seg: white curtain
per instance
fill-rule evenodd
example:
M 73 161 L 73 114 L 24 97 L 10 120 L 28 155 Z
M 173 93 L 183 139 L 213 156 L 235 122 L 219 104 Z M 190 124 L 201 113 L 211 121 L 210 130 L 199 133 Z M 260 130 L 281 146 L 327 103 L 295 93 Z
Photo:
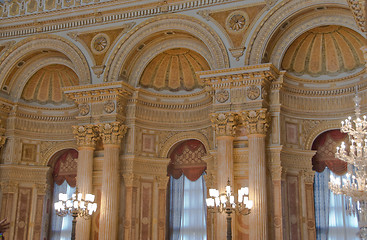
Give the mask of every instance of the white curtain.
M 206 206 L 205 202 L 206 196 L 206 187 L 203 175 L 199 177 L 199 179 L 193 182 L 188 179 L 183 175 L 178 179 L 170 178 L 170 200 L 171 198 L 170 207 L 170 240 L 207 240 L 206 231 Z
M 327 168 L 321 173 L 315 173 L 315 209 L 317 240 L 359 240 L 357 234 L 359 230 L 357 216 L 349 215 L 347 213 L 346 198 L 342 195 L 337 195 L 328 189 L 328 184 L 331 176 L 345 178 L 345 175 L 341 177 L 335 174 Z
M 72 216 L 68 215 L 64 217 L 57 216 L 53 205 L 52 204 L 51 225 L 50 240 L 67 240 L 71 239 L 72 223 Z M 58 197 L 59 193 L 66 193 L 68 196 L 68 198 L 71 198 L 72 194 L 75 193 L 75 187 L 73 188 L 68 185 L 66 181 L 65 181 L 60 185 L 54 184 L 53 199 L 53 203 L 57 202 L 59 200 Z

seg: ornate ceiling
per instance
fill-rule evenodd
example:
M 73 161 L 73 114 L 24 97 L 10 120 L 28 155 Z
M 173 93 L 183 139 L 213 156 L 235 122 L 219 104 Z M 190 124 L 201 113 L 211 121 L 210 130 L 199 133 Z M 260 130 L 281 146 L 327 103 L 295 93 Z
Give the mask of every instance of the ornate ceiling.
M 300 36 L 290 45 L 285 54 L 282 63 L 282 68 L 295 75 L 309 75 L 313 77 L 318 77 L 322 75 L 335 76 L 339 74 L 352 71 L 363 67 L 364 63 L 363 52 L 359 49 L 365 44 L 365 40 L 361 35 L 350 29 L 340 26 L 331 25 L 329 26 L 317 27 L 306 32 Z
M 209 70 L 210 68 L 206 60 L 200 55 L 194 51 L 182 48 L 177 48 L 165 51 L 156 56 L 154 59 L 150 61 L 144 71 L 140 80 L 140 86 L 147 88 L 152 88 L 156 90 L 165 90 L 176 91 L 183 90 L 190 91 L 194 89 L 203 87 L 203 83 L 196 76 L 195 72 Z
M 63 65 L 57 64 L 53 64 L 42 68 L 35 73 L 28 81 L 23 90 L 22 95 L 22 99 L 29 101 L 34 101 L 43 104 L 47 103 L 60 104 L 66 100 L 61 88 L 64 87 L 79 85 L 78 77 L 73 70 Z

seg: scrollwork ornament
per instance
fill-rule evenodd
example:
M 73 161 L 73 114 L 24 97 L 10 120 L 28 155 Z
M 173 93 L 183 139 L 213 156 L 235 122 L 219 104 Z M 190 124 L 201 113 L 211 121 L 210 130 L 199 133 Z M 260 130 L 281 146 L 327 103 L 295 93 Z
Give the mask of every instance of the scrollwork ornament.
M 111 100 L 107 101 L 104 105 L 104 111 L 107 113 L 112 113 L 115 109 L 115 103 L 112 101 Z
M 211 114 L 211 120 L 213 124 L 212 126 L 215 130 L 217 136 L 234 136 L 236 132 L 236 129 L 238 121 L 238 115 L 234 113 L 226 112 L 228 113 L 217 113 Z
M 243 121 L 249 135 L 256 134 L 263 134 L 265 135 L 269 126 L 270 118 L 269 114 L 266 109 L 260 109 L 258 110 L 253 110 L 242 112 L 241 115 Z
M 229 98 L 229 94 L 228 90 L 222 89 L 221 89 L 217 91 L 215 96 L 217 101 L 220 103 L 225 103 Z
M 123 124 L 118 122 L 115 122 L 111 123 L 99 124 L 99 131 L 104 145 L 105 144 L 109 144 L 120 145 L 121 141 L 127 130 L 127 126 L 123 125 L 121 125 Z
M 73 133 L 77 141 L 77 145 L 80 147 L 94 147 L 96 142 L 97 141 L 99 137 L 98 130 L 98 126 L 90 124 L 86 125 L 76 126 L 73 126 Z
M 85 103 L 81 103 L 83 104 L 79 104 L 78 109 L 79 107 L 79 112 L 81 116 L 87 116 L 85 115 L 89 114 L 90 110 L 90 108 L 89 104 Z

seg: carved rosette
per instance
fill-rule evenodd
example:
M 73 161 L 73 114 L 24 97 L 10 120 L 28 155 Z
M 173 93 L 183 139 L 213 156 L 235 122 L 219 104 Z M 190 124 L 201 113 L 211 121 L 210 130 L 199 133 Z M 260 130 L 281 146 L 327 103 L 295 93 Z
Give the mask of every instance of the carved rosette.
M 99 131 L 104 145 L 105 144 L 109 144 L 120 145 L 121 141 L 127 130 L 127 126 L 126 126 L 121 123 L 117 122 L 112 122 L 114 123 L 107 123 L 99 125 Z
M 269 114 L 266 109 L 259 109 L 257 110 L 252 110 L 244 112 L 241 113 L 242 119 L 247 130 L 249 135 L 256 134 L 261 134 L 266 135 L 267 130 L 269 126 L 270 119 Z
M 78 126 L 73 126 L 73 133 L 77 141 L 77 145 L 80 147 L 94 147 L 96 142 L 98 139 L 98 126 L 90 124 L 86 125 Z
M 217 113 L 211 114 L 212 127 L 214 128 L 217 136 L 234 136 L 236 132 L 236 129 L 238 121 L 238 115 L 234 113 L 226 112 L 228 113 Z

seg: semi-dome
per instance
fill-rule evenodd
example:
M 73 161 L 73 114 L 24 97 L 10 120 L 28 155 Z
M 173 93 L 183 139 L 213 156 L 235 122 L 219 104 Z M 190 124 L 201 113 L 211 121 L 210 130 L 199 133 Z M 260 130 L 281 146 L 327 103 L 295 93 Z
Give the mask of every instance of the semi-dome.
M 359 49 L 363 46 L 366 45 L 365 40 L 361 35 L 354 31 L 345 27 L 340 26 L 330 25 L 315 28 L 306 32 L 300 36 L 290 45 L 285 54 L 282 63 L 282 68 L 296 75 L 309 75 L 313 77 L 317 77 L 323 75 L 335 76 L 345 72 L 349 72 L 357 69 L 363 67 L 364 63 L 363 52 Z
M 206 60 L 199 54 L 191 50 L 182 48 L 177 48 L 165 51 L 153 58 L 148 64 L 144 71 L 140 80 L 140 86 L 147 88 L 152 88 L 156 90 L 165 90 L 176 91 L 183 90 L 190 91 L 194 89 L 203 87 L 203 83 L 196 76 L 195 72 L 200 71 L 211 70 Z
M 66 100 L 64 96 L 61 88 L 64 87 L 79 85 L 78 77 L 75 72 L 66 66 L 58 64 L 53 64 L 42 68 L 35 73 L 28 81 L 25 86 L 22 93 L 22 99 L 29 101 L 33 101 L 44 104 L 47 103 L 60 104 Z

